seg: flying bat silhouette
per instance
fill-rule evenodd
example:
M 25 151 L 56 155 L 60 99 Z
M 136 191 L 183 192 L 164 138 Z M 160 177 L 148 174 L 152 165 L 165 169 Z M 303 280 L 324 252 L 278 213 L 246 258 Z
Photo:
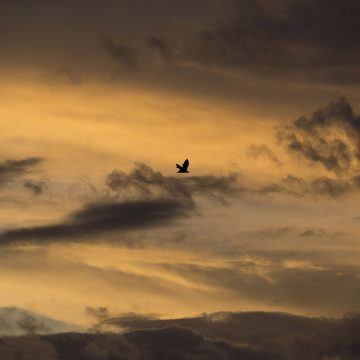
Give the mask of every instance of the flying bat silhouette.
M 188 168 L 189 164 L 189 160 L 187 158 L 182 165 L 176 164 L 176 166 L 179 170 L 178 169 L 178 173 L 189 173 Z

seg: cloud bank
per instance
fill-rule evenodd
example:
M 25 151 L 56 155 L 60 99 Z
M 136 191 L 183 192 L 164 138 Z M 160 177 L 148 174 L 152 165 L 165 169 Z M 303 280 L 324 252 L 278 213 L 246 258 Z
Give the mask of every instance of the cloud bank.
M 357 333 L 360 318 L 349 318 L 340 320 L 299 317 L 278 313 L 217 313 L 196 318 L 182 319 L 160 322 L 152 321 L 153 328 L 147 328 L 150 324 L 143 323 L 145 328 L 131 331 L 124 334 L 78 334 L 74 333 L 33 337 L 3 338 L 0 344 L 0 353 L 3 360 L 18 359 L 26 359 L 35 358 L 45 360 L 73 360 L 77 359 L 92 360 L 112 359 L 117 360 L 126 360 L 147 359 L 151 360 L 166 359 L 178 359 L 184 360 L 204 358 L 214 360 L 222 359 L 227 360 L 280 360 L 307 359 L 311 360 L 328 359 L 354 360 L 360 355 Z M 185 327 L 177 323 L 187 323 Z M 201 329 L 204 333 L 199 332 L 197 328 Z

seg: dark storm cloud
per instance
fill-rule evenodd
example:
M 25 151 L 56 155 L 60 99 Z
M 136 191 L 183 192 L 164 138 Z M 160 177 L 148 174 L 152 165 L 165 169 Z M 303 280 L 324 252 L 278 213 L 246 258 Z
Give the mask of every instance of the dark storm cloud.
M 4 162 L 0 163 L 0 182 L 10 181 L 17 177 L 27 174 L 29 172 L 36 166 L 44 159 L 37 157 L 30 157 L 25 159 L 17 160 L 8 160 Z
M 310 117 L 300 117 L 289 125 L 284 125 L 278 132 L 278 138 L 287 148 L 290 152 L 296 154 L 312 163 L 316 163 L 320 164 L 327 170 L 342 175 L 352 170 L 358 166 L 360 155 L 360 117 L 354 113 L 350 104 L 346 99 L 342 98 L 332 102 L 327 106 L 314 112 Z

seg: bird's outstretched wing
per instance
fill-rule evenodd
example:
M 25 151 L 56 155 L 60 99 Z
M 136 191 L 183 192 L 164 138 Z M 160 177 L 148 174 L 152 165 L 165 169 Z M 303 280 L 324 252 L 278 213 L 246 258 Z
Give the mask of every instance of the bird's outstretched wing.
M 186 159 L 183 164 L 182 167 L 184 171 L 186 171 L 189 165 L 189 161 L 190 160 Z

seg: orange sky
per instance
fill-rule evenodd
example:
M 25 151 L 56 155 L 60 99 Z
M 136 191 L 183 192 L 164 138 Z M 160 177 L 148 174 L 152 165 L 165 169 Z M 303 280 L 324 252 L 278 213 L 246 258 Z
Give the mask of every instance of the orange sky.
M 167 1 L 107 2 L 102 5 L 58 4 L 53 8 L 45 3 L 30 1 L 27 9 L 4 3 L 5 13 L 17 16 L 13 23 L 4 20 L 0 41 L 6 51 L 0 62 L 3 76 L 0 86 L 0 200 L 0 228 L 3 233 L 16 229 L 42 229 L 55 224 L 64 227 L 83 220 L 81 211 L 106 204 L 122 204 L 131 201 L 157 201 L 174 196 L 184 206 L 175 191 L 179 186 L 190 198 L 185 218 L 175 214 L 168 222 L 143 225 L 139 214 L 139 227 L 117 227 L 78 235 L 18 237 L 16 241 L 4 241 L 0 263 L 0 306 L 17 306 L 85 327 L 93 321 L 86 313 L 86 307 L 107 306 L 112 315 L 126 312 L 153 313 L 166 317 L 227 310 L 277 310 L 303 314 L 334 316 L 359 309 L 358 219 L 359 133 L 357 70 L 353 63 L 359 54 L 351 54 L 334 40 L 344 56 L 343 62 L 324 61 L 336 51 L 325 33 L 318 34 L 322 47 L 290 23 L 290 10 L 283 4 L 288 26 L 303 40 L 290 45 L 292 39 L 277 35 L 276 28 L 271 39 L 263 39 L 259 48 L 251 42 L 252 36 L 236 39 L 245 31 L 232 16 L 236 2 L 209 2 L 209 9 L 202 13 L 203 3 L 175 2 L 172 8 Z M 148 190 L 148 179 L 132 180 L 131 169 L 138 169 L 140 162 L 158 172 Z M 110 189 L 105 180 L 114 169 L 125 173 L 122 187 Z M 190 159 L 190 182 L 176 174 L 175 163 Z M 280 21 L 269 2 L 259 2 L 263 16 Z M 41 157 L 36 165 L 14 165 L 11 161 Z M 34 24 L 28 15 L 37 10 L 42 20 Z M 83 6 L 87 7 L 79 22 L 75 21 Z M 295 122 L 303 116 L 310 121 L 303 125 Z M 254 17 L 265 30 L 268 22 Z M 126 18 L 143 24 L 142 31 Z M 273 46 L 271 56 L 266 51 L 266 42 Z M 210 190 L 205 182 L 208 175 L 213 182 Z M 223 29 L 226 24 L 231 31 L 225 37 Z M 237 172 L 236 182 L 226 176 Z M 45 16 L 57 13 L 52 23 Z M 314 112 L 323 109 L 321 121 Z M 280 130 L 286 132 L 281 140 Z

